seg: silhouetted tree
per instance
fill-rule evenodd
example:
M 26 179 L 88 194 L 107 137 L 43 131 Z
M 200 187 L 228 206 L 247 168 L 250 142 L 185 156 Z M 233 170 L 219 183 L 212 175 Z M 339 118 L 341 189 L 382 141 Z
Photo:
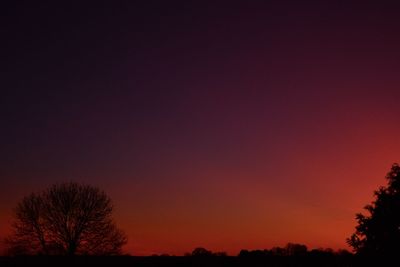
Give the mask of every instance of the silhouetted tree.
M 113 207 L 110 198 L 102 191 L 95 187 L 73 183 L 65 183 L 58 185 L 54 185 L 40 193 L 33 193 L 23 198 L 21 202 L 16 206 L 12 227 L 13 233 L 6 240 L 9 254 L 33 254 L 56 255 L 115 255 L 121 253 L 121 249 L 127 240 L 125 234 L 117 228 L 112 218 Z
M 198 247 L 193 250 L 191 255 L 194 256 L 211 256 L 212 254 L 212 252 L 202 247 Z
M 273 247 L 270 251 L 271 255 L 278 256 L 286 256 L 286 249 L 281 247 Z
M 347 257 L 352 255 L 352 253 L 345 249 L 338 249 L 340 250 L 336 251 L 336 255 L 340 256 L 344 256 Z
M 356 216 L 357 224 L 355 233 L 347 240 L 348 244 L 359 254 L 378 255 L 392 255 L 397 254 L 400 250 L 400 166 L 397 164 L 393 164 L 390 171 L 386 176 L 387 186 L 381 187 L 376 191 L 374 193 L 375 200 L 364 208 L 369 213 L 366 215 L 359 213 Z
M 227 252 L 221 251 L 217 251 L 219 252 L 215 252 L 212 254 L 213 256 L 224 257 L 228 256 Z
M 244 249 L 240 250 L 240 251 L 238 255 L 240 257 L 247 257 L 251 254 L 250 253 L 247 249 Z
M 307 254 L 308 250 L 307 246 L 302 244 L 290 243 L 288 243 L 285 247 L 285 252 L 287 256 L 303 256 Z

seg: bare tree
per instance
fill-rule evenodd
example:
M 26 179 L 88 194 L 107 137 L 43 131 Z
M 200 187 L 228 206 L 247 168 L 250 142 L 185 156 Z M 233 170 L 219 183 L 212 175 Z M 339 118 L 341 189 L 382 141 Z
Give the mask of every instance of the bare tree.
M 95 187 L 73 183 L 66 183 L 58 185 L 54 185 L 39 194 L 32 194 L 24 198 L 17 206 L 15 210 L 15 219 L 12 227 L 14 232 L 6 240 L 9 254 L 18 254 L 73 255 L 116 255 L 121 253 L 121 249 L 127 240 L 125 234 L 117 228 L 112 218 L 113 207 L 110 198 L 102 191 Z

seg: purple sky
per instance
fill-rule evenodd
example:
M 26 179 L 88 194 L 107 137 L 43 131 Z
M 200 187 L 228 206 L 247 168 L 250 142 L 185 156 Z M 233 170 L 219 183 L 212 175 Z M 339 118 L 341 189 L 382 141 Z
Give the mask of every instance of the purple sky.
M 235 253 L 242 248 L 264 248 L 296 241 L 312 246 L 346 247 L 345 240 L 355 227 L 354 214 L 372 199 L 372 191 L 385 182 L 383 178 L 392 163 L 398 161 L 399 111 L 400 60 L 399 9 L 397 5 L 365 1 L 281 1 L 244 1 L 240 4 L 147 1 L 140 3 L 123 2 L 108 4 L 13 3 L 0 8 L 1 51 L 0 144 L 0 236 L 8 232 L 12 209 L 26 193 L 63 181 L 79 181 L 103 187 L 115 201 L 117 222 L 127 231 L 130 240 L 126 250 L 134 254 L 165 253 L 181 254 L 198 246 Z

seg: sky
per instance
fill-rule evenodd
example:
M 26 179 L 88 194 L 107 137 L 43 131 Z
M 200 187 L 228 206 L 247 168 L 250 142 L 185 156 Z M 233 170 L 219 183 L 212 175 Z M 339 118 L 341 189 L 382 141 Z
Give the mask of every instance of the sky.
M 386 182 L 384 178 L 393 163 L 399 161 L 400 112 L 398 102 L 400 95 L 400 24 L 398 5 L 374 1 L 232 1 L 228 2 L 202 1 L 122 1 L 92 4 L 28 2 L 1 3 L 0 14 L 0 74 L 0 238 L 9 232 L 14 207 L 23 196 L 56 183 L 75 181 L 101 187 L 114 201 L 116 223 L 127 233 L 129 241 L 124 250 L 134 255 L 149 255 L 155 253 L 183 254 L 201 246 L 214 251 L 225 251 L 233 255 L 244 249 L 261 249 L 284 245 L 288 242 L 303 243 L 310 247 L 348 248 L 345 241 L 354 231 L 356 214 L 373 199 L 373 191 Z

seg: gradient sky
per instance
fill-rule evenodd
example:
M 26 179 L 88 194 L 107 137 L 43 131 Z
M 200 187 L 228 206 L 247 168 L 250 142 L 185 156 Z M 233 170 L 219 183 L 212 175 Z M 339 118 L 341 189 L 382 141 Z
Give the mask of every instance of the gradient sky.
M 399 161 L 400 33 L 399 7 L 377 1 L 243 1 L 239 4 L 193 2 L 147 1 L 135 4 L 122 1 L 111 4 L 80 4 L 12 3 L 0 8 L 1 59 L 0 68 L 0 238 L 8 232 L 13 208 L 24 195 L 61 181 L 77 181 L 99 186 L 115 201 L 117 223 L 129 234 L 127 252 L 137 255 L 157 253 L 183 254 L 198 246 L 234 254 L 241 249 L 261 249 L 293 242 L 303 243 L 311 247 L 347 248 L 345 240 L 353 231 L 355 224 L 354 215 L 372 200 L 373 190 L 385 183 L 384 177 L 392 163 Z

